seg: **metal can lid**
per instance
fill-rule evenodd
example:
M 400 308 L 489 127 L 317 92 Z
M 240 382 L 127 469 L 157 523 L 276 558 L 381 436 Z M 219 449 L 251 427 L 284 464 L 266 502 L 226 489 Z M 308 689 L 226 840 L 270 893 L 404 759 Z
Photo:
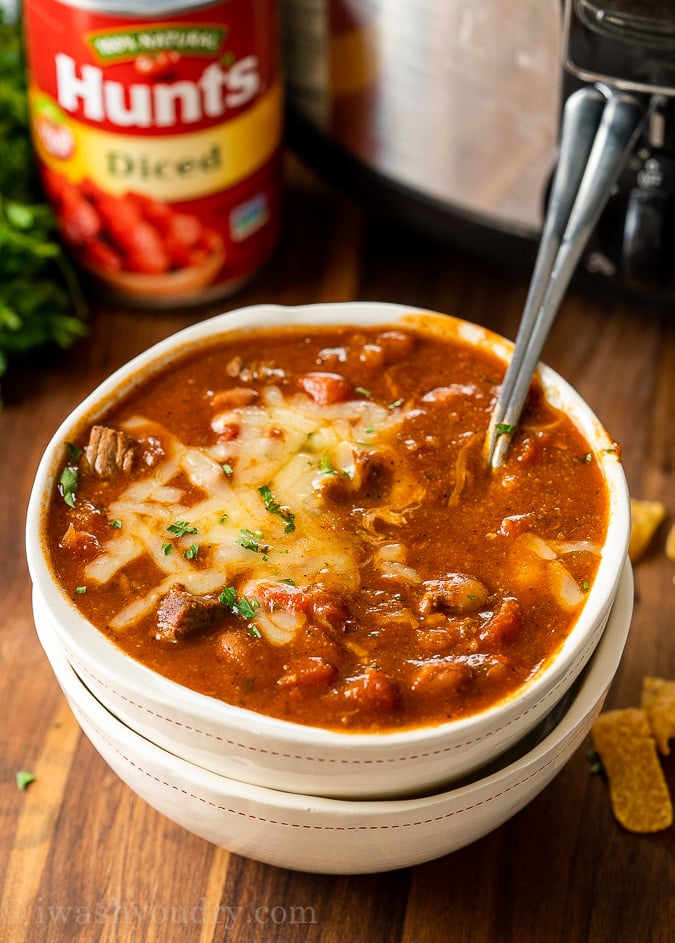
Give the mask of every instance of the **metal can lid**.
M 146 19 L 155 16 L 162 16 L 180 11 L 188 13 L 195 9 L 204 9 L 218 4 L 218 0 L 145 0 L 134 3 L 134 0 L 57 0 L 65 6 L 81 9 L 96 13 L 117 16 L 141 17 Z

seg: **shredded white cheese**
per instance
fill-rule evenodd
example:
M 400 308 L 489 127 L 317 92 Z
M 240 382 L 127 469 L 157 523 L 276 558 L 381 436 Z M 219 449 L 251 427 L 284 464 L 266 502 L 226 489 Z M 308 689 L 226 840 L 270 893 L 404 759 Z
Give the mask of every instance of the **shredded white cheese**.
M 338 476 L 348 485 L 359 474 L 358 457 L 401 421 L 397 414 L 367 400 L 319 406 L 302 394 L 285 399 L 276 387 L 267 387 L 258 403 L 215 413 L 211 426 L 217 435 L 236 427 L 236 436 L 224 435 L 210 448 L 197 448 L 181 441 L 166 430 L 138 415 L 124 424 L 124 431 L 137 437 L 151 435 L 160 441 L 163 453 L 140 479 L 133 480 L 110 506 L 109 513 L 122 524 L 85 572 L 91 583 L 105 584 L 127 565 L 144 557 L 152 561 L 157 571 L 157 584 L 111 617 L 111 625 L 121 631 L 152 610 L 159 598 L 179 583 L 193 593 L 214 593 L 229 585 L 249 586 L 258 579 L 287 579 L 300 586 L 317 585 L 349 591 L 359 588 L 358 548 L 354 538 L 332 524 L 325 512 L 320 488 L 328 477 Z M 288 640 L 302 617 L 256 612 L 255 621 L 262 633 L 278 644 Z M 258 489 L 268 487 L 276 502 L 288 510 L 293 523 L 270 511 Z

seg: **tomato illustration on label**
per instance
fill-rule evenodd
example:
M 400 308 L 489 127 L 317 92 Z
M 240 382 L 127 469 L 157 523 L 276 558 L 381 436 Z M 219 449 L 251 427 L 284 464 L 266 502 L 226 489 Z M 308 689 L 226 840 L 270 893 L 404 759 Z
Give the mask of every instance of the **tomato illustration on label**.
M 160 80 L 164 79 L 175 78 L 177 73 L 177 66 L 180 59 L 180 54 L 172 50 L 163 50 L 154 54 L 144 54 L 137 57 L 134 64 L 135 69 L 138 75 L 149 79 Z
M 196 216 L 178 212 L 170 206 L 139 193 L 129 192 L 119 197 L 109 196 L 88 178 L 76 185 L 52 171 L 46 171 L 44 177 L 46 190 L 58 217 L 62 235 L 84 265 L 108 275 L 123 271 L 148 275 L 160 275 L 179 269 L 193 267 L 224 256 L 224 241 L 218 232 L 205 226 Z
M 52 99 L 45 95 L 41 95 L 36 98 L 34 106 L 34 122 L 35 132 L 45 150 L 51 155 L 61 160 L 67 160 L 72 157 L 75 149 L 75 140 L 67 119 L 66 115 Z

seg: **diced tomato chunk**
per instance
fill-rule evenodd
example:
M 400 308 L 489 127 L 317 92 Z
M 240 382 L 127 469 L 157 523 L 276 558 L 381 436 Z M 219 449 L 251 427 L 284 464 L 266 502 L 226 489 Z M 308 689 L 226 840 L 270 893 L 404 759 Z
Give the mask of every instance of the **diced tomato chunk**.
M 86 531 L 77 529 L 71 522 L 59 542 L 61 546 L 78 554 L 86 556 L 92 555 L 100 549 L 100 545 L 98 540 L 95 535 Z
M 263 602 L 268 609 L 278 608 L 288 612 L 308 612 L 311 604 L 311 597 L 304 591 L 290 584 L 278 583 L 271 583 L 261 586 L 259 591 Z
M 339 374 L 323 372 L 313 372 L 300 377 L 298 381 L 301 388 L 319 405 L 328 405 L 349 400 L 353 395 L 353 388 L 346 378 Z
M 492 616 L 485 625 L 481 634 L 482 638 L 490 640 L 498 649 L 499 645 L 512 643 L 523 622 L 523 614 L 521 606 L 517 599 L 513 597 L 507 597 L 502 600 Z

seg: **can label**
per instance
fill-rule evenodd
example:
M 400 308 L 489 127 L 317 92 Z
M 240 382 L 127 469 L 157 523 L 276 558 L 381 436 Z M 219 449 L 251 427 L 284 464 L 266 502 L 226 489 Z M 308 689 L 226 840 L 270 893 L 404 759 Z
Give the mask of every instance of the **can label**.
M 24 5 L 32 134 L 47 194 L 58 218 L 62 236 L 76 259 L 120 293 L 135 300 L 161 304 L 214 296 L 247 278 L 267 259 L 276 244 L 279 228 L 282 93 L 277 0 L 233 0 L 180 8 L 164 15 L 117 15 L 77 7 L 61 0 L 26 0 Z

